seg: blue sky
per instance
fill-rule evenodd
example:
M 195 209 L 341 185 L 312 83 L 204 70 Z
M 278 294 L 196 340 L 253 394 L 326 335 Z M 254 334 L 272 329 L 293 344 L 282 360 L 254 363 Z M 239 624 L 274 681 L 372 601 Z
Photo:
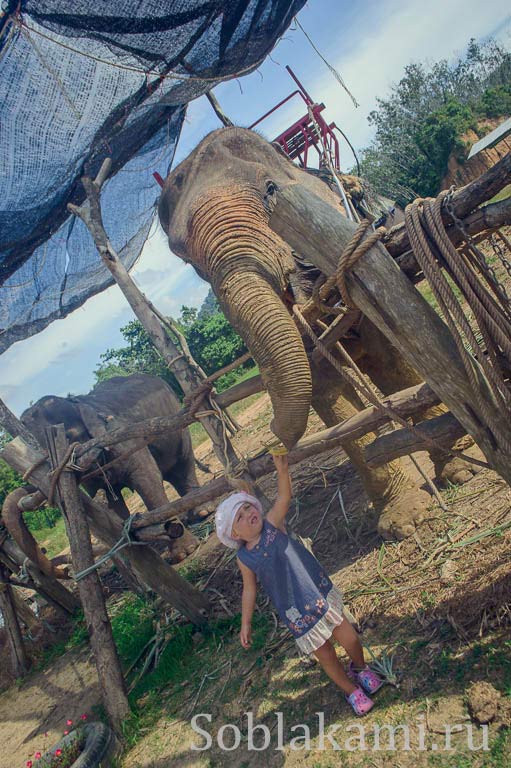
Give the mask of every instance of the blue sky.
M 462 53 L 470 37 L 484 39 L 495 35 L 511 49 L 511 19 L 508 0 L 430 0 L 427 4 L 420 0 L 371 0 L 355 3 L 344 0 L 310 0 L 298 16 L 300 22 L 327 60 L 338 70 L 360 105 L 357 110 L 299 29 L 290 29 L 256 73 L 217 86 L 215 93 L 226 113 L 239 125 L 249 125 L 295 88 L 285 69 L 286 63 L 291 66 L 313 98 L 327 105 L 326 117 L 340 125 L 357 150 L 366 146 L 372 138 L 366 115 L 376 106 L 376 97 L 385 95 L 410 61 L 436 60 Z M 134 317 L 118 288 L 114 286 L 91 300 L 66 318 L 55 322 L 36 336 L 14 345 L 0 358 L 0 396 L 17 415 L 31 402 L 46 394 L 84 393 L 94 385 L 93 371 L 103 351 L 124 344 L 119 329 Z M 182 304 L 199 306 L 209 287 L 199 279 L 191 267 L 184 264 L 170 252 L 162 231 L 155 230 L 132 273 L 137 283 L 163 313 L 177 315 Z M 184 158 L 200 139 L 220 125 L 206 98 L 202 97 L 190 105 L 176 156 L 176 162 Z M 301 115 L 302 108 L 294 100 L 261 125 L 262 132 L 271 139 Z M 345 145 L 341 150 L 344 167 L 349 168 L 352 163 L 351 153 Z

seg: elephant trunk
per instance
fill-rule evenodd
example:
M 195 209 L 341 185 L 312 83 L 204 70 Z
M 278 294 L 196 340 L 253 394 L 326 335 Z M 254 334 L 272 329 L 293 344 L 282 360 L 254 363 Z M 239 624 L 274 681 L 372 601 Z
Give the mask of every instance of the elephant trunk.
M 218 188 L 209 192 L 198 203 L 190 223 L 188 249 L 193 261 L 210 280 L 224 312 L 234 328 L 244 339 L 259 367 L 263 381 L 272 401 L 274 416 L 270 429 L 289 449 L 298 441 L 306 428 L 312 393 L 310 368 L 300 335 L 292 318 L 281 297 L 287 288 L 289 272 L 295 267 L 289 247 L 270 230 L 261 195 L 252 187 L 225 188 Z
M 26 487 L 20 487 L 8 494 L 4 501 L 2 512 L 2 519 L 9 533 L 24 553 L 42 572 L 48 576 L 59 579 L 64 579 L 69 578 L 67 569 L 58 568 L 46 557 L 40 549 L 32 534 L 27 527 L 23 518 L 23 514 L 18 505 L 19 501 L 30 492 Z

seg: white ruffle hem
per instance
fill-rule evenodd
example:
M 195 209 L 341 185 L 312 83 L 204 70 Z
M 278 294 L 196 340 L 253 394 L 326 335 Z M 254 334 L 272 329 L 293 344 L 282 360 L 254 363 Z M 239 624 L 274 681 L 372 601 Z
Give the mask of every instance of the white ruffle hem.
M 332 635 L 333 631 L 343 620 L 343 599 L 339 590 L 334 585 L 325 597 L 329 607 L 319 621 L 300 637 L 295 638 L 297 644 L 301 652 L 305 654 L 311 654 L 325 643 Z

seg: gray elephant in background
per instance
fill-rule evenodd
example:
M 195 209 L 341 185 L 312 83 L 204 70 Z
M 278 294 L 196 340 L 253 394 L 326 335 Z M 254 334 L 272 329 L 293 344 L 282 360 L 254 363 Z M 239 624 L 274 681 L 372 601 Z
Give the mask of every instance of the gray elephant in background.
M 117 376 L 98 384 L 86 395 L 66 397 L 44 396 L 21 414 L 21 421 L 34 434 L 41 444 L 45 446 L 45 427 L 63 422 L 69 442 L 84 443 L 108 430 L 151 418 L 172 416 L 181 409 L 180 402 L 170 387 L 162 379 L 144 374 Z M 147 446 L 124 458 L 107 469 L 81 483 L 92 498 L 100 489 L 105 491 L 109 505 L 124 519 L 130 514 L 122 495 L 122 488 L 128 488 L 138 493 L 149 511 L 168 502 L 162 480 L 169 482 L 181 496 L 199 487 L 196 475 L 190 433 L 187 429 L 170 431 L 153 438 Z M 199 541 L 174 517 L 171 521 L 178 524 L 179 537 L 171 540 L 171 562 L 179 562 L 196 549 Z M 98 465 L 106 464 L 135 446 L 136 440 L 128 440 L 104 450 Z M 99 468 L 92 465 L 89 471 Z

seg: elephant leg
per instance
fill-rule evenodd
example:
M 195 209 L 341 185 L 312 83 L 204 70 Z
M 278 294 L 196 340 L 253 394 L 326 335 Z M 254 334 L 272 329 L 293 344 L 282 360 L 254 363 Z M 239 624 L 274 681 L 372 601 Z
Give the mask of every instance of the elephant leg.
M 130 463 L 129 473 L 133 489 L 137 491 L 141 497 L 148 510 L 154 509 L 168 502 L 163 486 L 162 476 L 155 460 L 148 449 L 136 453 L 137 460 Z M 198 539 L 189 532 L 177 516 L 170 518 L 168 522 L 172 524 L 170 530 L 175 531 L 179 534 L 172 538 L 169 545 L 171 563 L 177 563 L 183 560 L 196 549 L 199 543 Z
M 358 363 L 359 367 L 368 375 L 384 395 L 389 395 L 399 390 L 419 384 L 422 380 L 418 373 L 404 358 L 379 329 L 365 317 L 360 327 L 360 335 L 366 354 Z M 429 454 L 435 470 L 435 481 L 443 487 L 448 483 L 461 484 L 469 480 L 481 469 L 441 450 L 430 449 Z M 431 419 L 448 411 L 444 404 L 439 404 L 414 415 L 412 422 L 416 424 L 426 419 Z M 469 436 L 464 436 L 451 445 L 454 450 L 464 450 L 474 445 L 473 439 Z
M 196 490 L 200 487 L 196 476 L 194 462 L 193 458 L 187 457 L 178 462 L 165 476 L 165 480 L 173 485 L 174 488 L 181 497 L 192 491 Z M 186 520 L 187 524 L 193 524 L 199 522 L 208 516 L 209 512 L 207 508 L 191 509 L 186 516 Z
M 130 511 L 127 505 L 123 496 L 121 489 L 116 488 L 114 489 L 116 498 L 114 498 L 109 492 L 107 495 L 108 506 L 112 508 L 121 519 L 125 520 L 130 517 Z
M 364 455 L 364 447 L 375 438 L 375 434 L 368 434 L 357 440 L 347 440 L 342 442 L 342 447 L 360 474 L 367 494 L 379 516 L 378 531 L 384 538 L 396 538 L 401 539 L 413 534 L 416 526 L 423 518 L 430 499 L 429 495 L 420 489 L 405 472 L 399 461 L 394 461 L 375 469 L 368 468 Z M 332 426 L 350 417 L 363 408 L 362 402 L 352 387 L 343 380 L 335 369 L 326 362 L 322 362 L 319 366 L 311 365 L 313 386 L 312 405 L 326 426 Z

